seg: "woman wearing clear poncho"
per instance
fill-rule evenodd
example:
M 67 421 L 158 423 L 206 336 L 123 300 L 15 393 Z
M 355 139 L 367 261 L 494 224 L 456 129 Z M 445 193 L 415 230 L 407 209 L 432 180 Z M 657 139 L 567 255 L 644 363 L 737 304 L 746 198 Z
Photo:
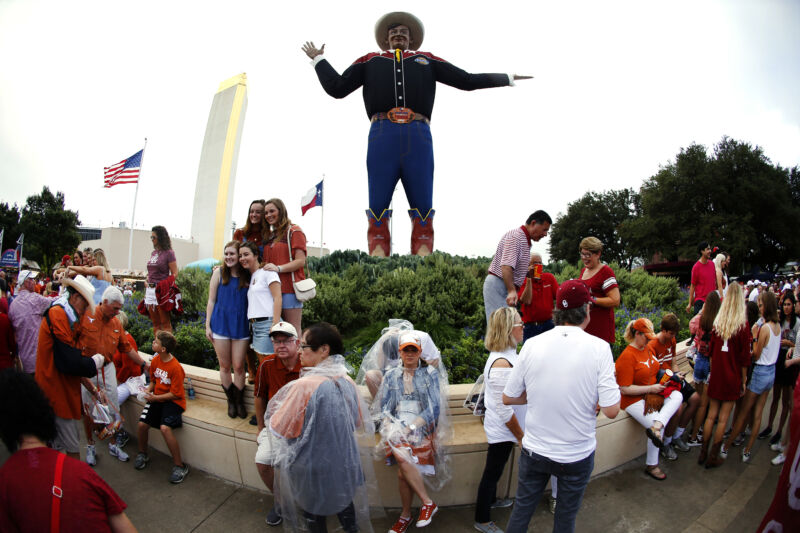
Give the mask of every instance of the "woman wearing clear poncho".
M 423 503 L 415 526 L 424 527 L 430 523 L 438 508 L 427 493 L 426 484 L 436 490 L 440 489 L 450 477 L 442 444 L 449 435 L 450 426 L 447 415 L 447 376 L 443 366 L 423 365 L 420 360 L 423 349 L 418 332 L 409 331 L 399 335 L 398 344 L 400 357 L 399 364 L 386 371 L 372 406 L 373 418 L 381 418 L 379 450 L 385 451 L 387 465 L 398 464 L 398 477 L 402 508 L 400 516 L 391 531 L 399 533 L 405 532 L 411 524 L 411 505 L 415 493 Z
M 421 358 L 425 363 L 438 367 L 441 356 L 438 349 L 426 332 L 415 330 L 413 326 L 409 321 L 400 319 L 390 319 L 388 327 L 383 329 L 380 338 L 373 345 L 365 356 L 360 367 L 356 380 L 357 385 L 367 385 L 371 398 L 375 397 L 379 389 L 385 373 L 400 364 L 399 345 L 399 336 L 404 333 L 412 332 L 418 335 L 422 348 Z
M 372 464 L 371 450 L 374 443 L 374 429 L 365 404 L 359 396 L 354 382 L 348 376 L 341 353 L 343 349 L 341 337 L 334 326 L 321 322 L 307 328 L 302 335 L 300 360 L 303 367 L 300 378 L 281 388 L 268 404 L 270 431 L 276 436 L 275 479 L 276 497 L 287 531 L 327 532 L 326 516 L 336 514 L 345 532 L 367 531 L 371 533 L 369 495 L 378 495 Z

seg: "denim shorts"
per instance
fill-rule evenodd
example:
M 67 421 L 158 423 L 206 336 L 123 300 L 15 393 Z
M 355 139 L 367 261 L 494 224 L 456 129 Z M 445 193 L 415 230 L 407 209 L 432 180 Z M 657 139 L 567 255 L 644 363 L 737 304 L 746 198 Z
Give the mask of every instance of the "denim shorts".
M 773 386 L 775 378 L 775 365 L 761 365 L 755 364 L 750 381 L 747 388 L 755 394 L 760 394 L 768 390 Z
M 250 323 L 252 334 L 252 341 L 251 348 L 256 352 L 262 354 L 270 354 L 274 353 L 274 347 L 269 333 L 273 323 L 272 317 L 267 319 Z
M 695 356 L 694 369 L 694 383 L 708 383 L 709 379 L 710 369 L 709 358 L 706 356 L 699 353 Z
M 303 309 L 303 302 L 299 301 L 294 293 L 282 293 L 282 309 Z

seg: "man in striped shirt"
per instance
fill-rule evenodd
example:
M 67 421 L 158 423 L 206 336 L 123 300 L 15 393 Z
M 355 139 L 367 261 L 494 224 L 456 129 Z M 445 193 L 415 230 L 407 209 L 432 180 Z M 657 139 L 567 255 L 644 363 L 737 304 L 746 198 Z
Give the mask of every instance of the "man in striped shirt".
M 528 271 L 530 256 L 531 241 L 537 241 L 546 236 L 552 223 L 551 217 L 544 210 L 538 210 L 529 216 L 525 224 L 506 233 L 500 241 L 484 282 L 483 291 L 487 325 L 492 312 L 504 305 L 515 307 L 518 299 L 517 290 L 522 284 Z

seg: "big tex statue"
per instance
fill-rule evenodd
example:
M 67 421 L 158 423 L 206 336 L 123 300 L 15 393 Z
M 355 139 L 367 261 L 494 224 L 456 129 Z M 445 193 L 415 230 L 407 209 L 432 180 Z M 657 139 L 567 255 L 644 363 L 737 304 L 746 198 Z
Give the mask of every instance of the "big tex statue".
M 392 213 L 389 208 L 395 186 L 401 179 L 410 206 L 409 213 L 412 221 L 411 254 L 425 256 L 433 251 L 433 220 L 435 211 L 432 207 L 434 162 L 430 125 L 437 81 L 462 90 L 470 90 L 513 85 L 514 80 L 527 79 L 531 77 L 506 74 L 471 74 L 428 52 L 418 51 L 424 39 L 423 23 L 411 13 L 393 12 L 378 19 L 375 28 L 376 43 L 384 51 L 371 53 L 359 58 L 340 75 L 323 56 L 325 45 L 317 49 L 313 42 L 306 42 L 302 49 L 311 59 L 321 85 L 328 94 L 336 98 L 343 98 L 362 86 L 366 112 L 371 124 L 367 157 L 369 208 L 366 212 L 369 224 L 368 235 L 369 253 L 374 256 L 388 256 L 391 252 L 389 221 Z

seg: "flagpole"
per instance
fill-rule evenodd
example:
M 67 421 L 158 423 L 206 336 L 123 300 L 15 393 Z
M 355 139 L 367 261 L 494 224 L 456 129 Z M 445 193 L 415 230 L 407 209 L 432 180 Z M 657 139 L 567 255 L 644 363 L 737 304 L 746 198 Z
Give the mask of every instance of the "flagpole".
M 321 223 L 320 238 L 320 242 L 319 257 L 321 258 L 323 254 L 324 241 L 323 238 L 324 209 L 325 203 L 324 199 L 325 191 L 324 186 L 325 174 L 323 174 L 322 183 L 323 201 L 321 207 Z
M 145 137 L 139 169 L 139 175 L 137 180 L 132 214 L 129 241 L 129 252 L 127 269 L 131 272 L 132 258 L 132 252 L 133 238 L 135 214 L 138 195 L 138 187 L 141 179 L 144 155 L 146 149 L 147 139 Z

